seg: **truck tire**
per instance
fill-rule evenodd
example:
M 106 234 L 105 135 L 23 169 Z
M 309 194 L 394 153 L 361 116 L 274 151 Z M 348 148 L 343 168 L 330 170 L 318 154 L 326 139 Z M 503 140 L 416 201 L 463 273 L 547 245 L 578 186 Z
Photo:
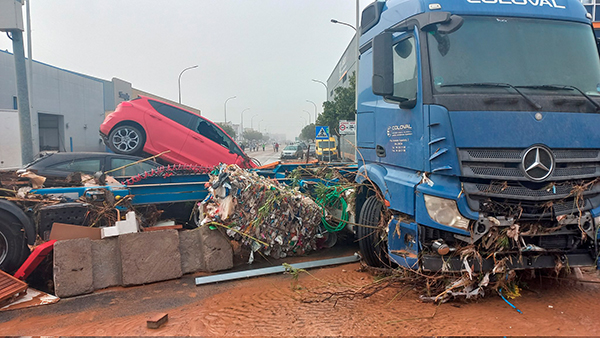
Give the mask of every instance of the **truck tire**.
M 387 234 L 384 228 L 376 229 L 374 228 L 358 226 L 356 231 L 359 244 L 359 248 L 362 258 L 369 266 L 378 267 L 389 265 L 389 261 L 387 253 Z M 383 203 L 375 196 L 369 196 L 361 208 L 359 219 L 359 224 L 375 227 L 379 225 L 380 218 L 383 210 Z
M 0 269 L 8 273 L 12 274 L 18 269 L 28 256 L 30 252 L 26 242 L 25 234 L 21 224 L 15 216 L 5 211 L 0 210 Z
M 122 124 L 122 125 L 115 127 L 110 133 L 108 137 L 108 145 L 111 150 L 118 154 L 135 155 L 141 152 L 145 143 L 145 134 L 139 127 L 129 124 Z

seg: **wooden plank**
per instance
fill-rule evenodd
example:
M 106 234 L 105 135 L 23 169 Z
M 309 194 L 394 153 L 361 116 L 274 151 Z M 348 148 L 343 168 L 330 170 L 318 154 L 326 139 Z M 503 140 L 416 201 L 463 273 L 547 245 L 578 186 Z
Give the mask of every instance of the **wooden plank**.
M 4 305 L 13 301 L 20 296 L 24 295 L 28 287 L 28 285 L 24 282 L 0 270 L 0 304 Z

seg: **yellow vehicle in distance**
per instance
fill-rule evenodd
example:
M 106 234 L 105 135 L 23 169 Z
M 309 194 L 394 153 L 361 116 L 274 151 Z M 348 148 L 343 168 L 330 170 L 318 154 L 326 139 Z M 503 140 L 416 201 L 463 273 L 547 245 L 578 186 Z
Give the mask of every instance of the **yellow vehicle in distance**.
M 315 150 L 317 159 L 322 160 L 337 160 L 339 156 L 336 139 L 334 137 L 330 137 L 329 140 L 316 140 L 316 148 Z

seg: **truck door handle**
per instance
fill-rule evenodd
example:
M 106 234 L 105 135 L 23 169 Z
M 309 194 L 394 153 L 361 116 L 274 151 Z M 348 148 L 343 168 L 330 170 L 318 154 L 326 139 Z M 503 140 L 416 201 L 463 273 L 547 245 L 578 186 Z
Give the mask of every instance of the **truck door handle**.
M 149 114 L 149 116 L 160 121 L 162 121 L 162 119 L 157 116 L 153 115 L 154 114 Z
M 386 157 L 386 152 L 384 147 L 380 145 L 377 145 L 376 148 L 376 155 L 379 157 Z
M 201 142 L 205 142 L 200 138 L 195 136 L 191 136 L 192 138 Z

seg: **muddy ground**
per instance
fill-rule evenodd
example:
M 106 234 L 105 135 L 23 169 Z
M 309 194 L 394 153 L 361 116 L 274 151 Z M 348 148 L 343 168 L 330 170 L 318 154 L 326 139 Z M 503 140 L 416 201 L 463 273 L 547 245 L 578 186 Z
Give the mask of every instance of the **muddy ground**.
M 600 330 L 597 321 L 600 310 L 600 284 L 582 284 L 564 280 L 538 279 L 530 281 L 520 297 L 512 301 L 523 313 L 519 314 L 494 293 L 474 302 L 456 302 L 443 304 L 439 306 L 419 301 L 419 293 L 409 287 L 388 288 L 367 298 L 322 300 L 316 293 L 327 291 L 340 291 L 370 283 L 375 279 L 370 273 L 361 271 L 359 262 L 340 266 L 310 270 L 310 274 L 300 273 L 297 283 L 291 275 L 275 275 L 211 285 L 195 286 L 194 275 L 187 275 L 180 279 L 136 287 L 107 289 L 88 295 L 62 300 L 55 304 L 26 309 L 0 312 L 0 335 L 129 335 L 274 336 L 306 336 L 453 335 L 548 335 L 581 336 L 600 335 Z M 146 329 L 146 319 L 160 312 L 168 312 L 169 322 L 158 330 Z M 340 252 L 321 253 L 320 258 L 339 256 Z M 587 272 L 585 278 L 598 280 L 596 272 Z

